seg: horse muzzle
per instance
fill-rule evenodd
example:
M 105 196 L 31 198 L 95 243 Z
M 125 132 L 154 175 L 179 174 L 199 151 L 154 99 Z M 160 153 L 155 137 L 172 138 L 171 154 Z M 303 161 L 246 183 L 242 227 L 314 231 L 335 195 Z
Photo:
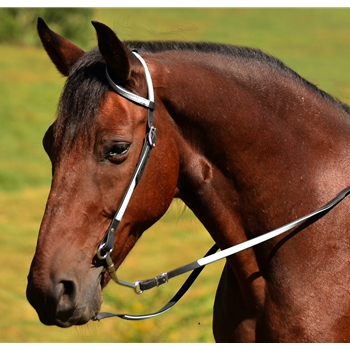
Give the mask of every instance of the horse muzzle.
M 75 325 L 83 325 L 96 316 L 99 312 L 102 304 L 101 281 L 101 268 L 94 268 L 84 283 L 76 278 L 65 276 L 61 276 L 61 278 L 52 278 L 44 279 L 36 277 L 35 273 L 31 269 L 28 279 L 28 283 L 26 291 L 27 298 L 29 302 L 37 312 L 41 322 L 46 325 L 54 325 L 65 328 Z

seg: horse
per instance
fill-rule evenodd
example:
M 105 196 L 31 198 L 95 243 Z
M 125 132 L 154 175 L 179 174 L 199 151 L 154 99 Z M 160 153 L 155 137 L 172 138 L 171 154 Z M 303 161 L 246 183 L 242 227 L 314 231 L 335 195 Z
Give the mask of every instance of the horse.
M 324 205 L 350 183 L 350 108 L 303 78 L 275 57 L 253 48 L 202 42 L 122 42 L 111 28 L 93 20 L 98 46 L 86 52 L 54 31 L 39 17 L 37 27 L 44 49 L 60 73 L 67 78 L 60 99 L 56 118 L 43 137 L 43 145 L 52 163 L 52 182 L 29 273 L 26 296 L 43 324 L 64 327 L 84 324 L 96 318 L 101 309 L 103 289 L 143 233 L 163 216 L 175 198 L 182 200 L 202 223 L 221 251 L 263 235 Z M 350 342 L 350 231 L 349 198 L 345 199 L 325 215 L 255 246 L 227 256 L 215 296 L 212 327 L 215 342 Z

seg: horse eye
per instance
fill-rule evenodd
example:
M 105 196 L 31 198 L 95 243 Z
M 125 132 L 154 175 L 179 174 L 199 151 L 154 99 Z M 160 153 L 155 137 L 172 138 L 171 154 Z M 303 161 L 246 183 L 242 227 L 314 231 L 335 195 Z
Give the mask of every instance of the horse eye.
M 119 142 L 115 144 L 109 149 L 109 150 L 106 155 L 106 159 L 107 159 L 112 162 L 119 162 L 123 159 L 119 158 L 121 157 L 127 153 L 130 147 L 130 144 L 128 143 L 123 142 Z

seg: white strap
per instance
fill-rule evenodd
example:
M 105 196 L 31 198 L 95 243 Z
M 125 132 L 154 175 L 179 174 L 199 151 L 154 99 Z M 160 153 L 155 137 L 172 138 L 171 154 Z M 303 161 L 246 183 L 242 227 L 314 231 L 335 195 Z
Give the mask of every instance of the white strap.
M 112 79 L 109 74 L 107 64 L 106 67 L 106 76 L 109 84 L 115 92 L 129 100 L 133 101 L 133 102 L 149 109 L 155 110 L 154 96 L 152 80 L 147 66 L 145 62 L 141 56 L 138 53 L 134 52 L 133 53 L 139 60 L 143 66 L 145 71 L 146 81 L 148 89 L 148 99 L 137 95 L 116 84 Z

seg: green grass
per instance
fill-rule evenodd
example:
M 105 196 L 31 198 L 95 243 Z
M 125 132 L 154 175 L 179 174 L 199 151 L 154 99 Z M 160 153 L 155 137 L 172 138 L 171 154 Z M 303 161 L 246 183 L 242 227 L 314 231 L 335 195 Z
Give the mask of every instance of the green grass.
M 1 152 L 0 183 L 0 190 L 19 190 L 31 186 L 49 185 L 49 168 L 48 159 L 44 153 L 41 142 L 42 137 L 48 126 L 54 119 L 57 102 L 64 81 L 56 72 L 43 51 L 26 47 L 22 48 L 1 45 L 0 72 L 0 122 L 1 127 L 0 148 Z
M 58 99 L 64 82 L 41 48 L 0 46 L 0 245 L 1 249 L 0 302 L 0 341 L 5 342 L 212 342 L 211 322 L 213 301 L 223 262 L 213 264 L 205 268 L 202 274 L 184 298 L 168 312 L 154 319 L 138 322 L 111 319 L 70 329 L 43 326 L 25 298 L 26 278 L 34 251 L 39 227 L 49 189 L 51 166 L 41 144 L 42 136 L 54 119 Z M 350 51 L 348 40 L 350 36 L 349 9 L 170 9 L 96 9 L 94 18 L 111 26 L 122 39 L 162 40 L 213 41 L 257 47 L 278 57 L 300 74 L 345 102 L 349 102 L 350 76 L 347 70 Z M 175 203 L 167 214 L 156 225 L 146 232 L 119 271 L 120 278 L 133 282 L 138 279 L 148 278 L 197 259 L 205 253 L 212 243 L 211 238 L 188 210 L 183 211 L 183 204 Z M 182 276 L 157 289 L 147 292 L 140 296 L 115 285 L 109 285 L 104 293 L 103 311 L 134 313 L 148 313 L 156 310 L 165 304 L 173 295 L 187 276 Z M 91 47 L 96 44 L 93 27 L 87 23 L 91 36 Z

